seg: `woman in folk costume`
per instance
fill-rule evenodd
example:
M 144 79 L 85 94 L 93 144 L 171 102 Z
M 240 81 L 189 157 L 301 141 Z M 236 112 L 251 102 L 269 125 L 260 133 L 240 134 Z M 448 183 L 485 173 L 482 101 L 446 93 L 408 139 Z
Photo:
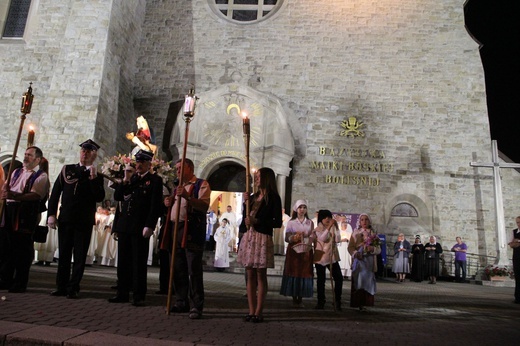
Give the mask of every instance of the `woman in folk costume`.
M 286 296 L 292 296 L 294 307 L 303 307 L 302 298 L 307 297 L 313 298 L 313 252 L 310 246 L 307 246 L 309 238 L 314 228 L 313 222 L 308 218 L 307 209 L 307 201 L 303 200 L 298 200 L 293 207 L 292 217 L 287 223 L 285 235 L 285 240 L 289 245 L 287 249 L 281 287 L 280 294 Z M 301 252 L 298 246 L 302 247 Z
M 277 190 L 275 174 L 272 169 L 265 167 L 254 173 L 254 182 L 257 192 L 251 196 L 245 196 L 245 203 L 250 203 L 250 212 L 247 216 L 244 209 L 244 213 L 240 227 L 242 232 L 246 232 L 241 238 L 237 261 L 246 268 L 247 286 L 247 293 L 249 312 L 244 318 L 245 322 L 263 322 L 263 311 L 265 299 L 268 290 L 267 273 L 267 268 L 274 268 L 274 256 L 273 229 L 282 226 L 281 199 Z
M 214 263 L 214 267 L 219 271 L 224 271 L 225 268 L 229 268 L 229 249 L 228 244 L 232 238 L 231 231 L 228 225 L 228 220 L 224 217 L 220 223 L 220 227 L 216 231 L 214 235 L 214 239 L 216 243 L 215 252 Z
M 377 272 L 377 255 L 381 253 L 381 247 L 378 240 L 376 232 L 372 230 L 371 221 L 367 214 L 360 214 L 359 226 L 353 233 L 350 240 L 348 248 L 353 259 L 351 295 L 350 307 L 357 307 L 362 311 L 366 311 L 366 306 L 374 306 L 374 296 L 376 292 L 376 281 L 375 272 Z
M 313 261 L 315 265 L 317 276 L 317 288 L 318 302 L 315 309 L 324 309 L 326 300 L 325 295 L 326 267 L 330 271 L 334 281 L 334 306 L 336 311 L 341 311 L 341 299 L 343 282 L 343 278 L 339 264 L 339 255 L 336 244 L 341 241 L 341 234 L 334 219 L 332 217 L 332 213 L 328 210 L 319 210 L 317 219 L 318 225 L 313 231 L 310 238 L 314 245 L 315 252 Z

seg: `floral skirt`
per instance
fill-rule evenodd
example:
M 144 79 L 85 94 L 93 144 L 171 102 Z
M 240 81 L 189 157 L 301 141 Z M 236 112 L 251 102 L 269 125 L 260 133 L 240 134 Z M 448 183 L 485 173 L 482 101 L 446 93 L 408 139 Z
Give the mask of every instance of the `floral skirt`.
M 256 268 L 274 268 L 274 245 L 272 236 L 260 233 L 251 228 L 243 236 L 241 240 L 237 258 L 237 262 L 241 264 L 245 267 Z

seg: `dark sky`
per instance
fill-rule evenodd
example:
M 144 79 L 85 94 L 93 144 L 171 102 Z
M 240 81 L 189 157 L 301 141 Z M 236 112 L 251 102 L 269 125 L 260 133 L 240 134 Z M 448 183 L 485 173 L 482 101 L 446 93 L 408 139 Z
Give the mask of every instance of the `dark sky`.
M 520 163 L 520 0 L 467 0 L 465 6 L 465 23 L 469 33 L 481 44 L 480 53 L 484 69 L 488 112 L 490 124 L 491 138 L 497 140 L 499 150 L 515 163 Z

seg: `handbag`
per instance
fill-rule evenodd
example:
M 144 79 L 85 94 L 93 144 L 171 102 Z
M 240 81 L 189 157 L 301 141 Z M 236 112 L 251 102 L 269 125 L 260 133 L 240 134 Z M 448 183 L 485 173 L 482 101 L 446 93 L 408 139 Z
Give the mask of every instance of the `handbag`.
M 37 226 L 34 231 L 33 236 L 33 241 L 39 243 L 44 243 L 47 241 L 48 227 L 49 226 Z

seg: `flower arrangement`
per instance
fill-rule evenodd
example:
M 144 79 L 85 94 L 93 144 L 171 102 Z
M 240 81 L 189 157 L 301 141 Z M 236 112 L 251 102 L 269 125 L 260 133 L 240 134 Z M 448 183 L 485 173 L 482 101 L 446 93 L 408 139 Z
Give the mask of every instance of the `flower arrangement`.
M 509 267 L 507 266 L 503 266 L 489 265 L 485 267 L 484 271 L 487 276 L 490 277 L 498 276 L 509 277 L 513 274 L 513 270 Z
M 115 156 L 105 158 L 105 160 L 101 168 L 101 173 L 115 179 L 122 179 L 124 176 L 125 165 L 130 164 L 135 167 L 135 159 L 124 154 L 120 154 Z M 166 162 L 163 160 L 158 159 L 154 157 L 151 163 L 151 170 L 161 178 L 164 185 L 171 185 L 176 177 L 176 173 L 175 169 L 171 167 L 170 162 Z
M 176 177 L 176 171 L 175 169 L 171 167 L 170 162 L 166 162 L 163 160 L 157 159 L 154 157 L 152 161 L 151 167 L 154 172 L 160 177 L 162 178 L 164 186 L 165 185 L 167 185 L 172 184 Z
M 381 247 L 381 240 L 376 233 L 372 235 L 369 235 L 364 241 L 364 245 L 367 246 Z
M 122 179 L 124 176 L 124 169 L 126 164 L 133 164 L 135 167 L 135 160 L 123 154 L 121 154 L 114 156 L 105 158 L 105 160 L 101 168 L 101 173 L 102 173 L 112 178 L 117 179 Z

